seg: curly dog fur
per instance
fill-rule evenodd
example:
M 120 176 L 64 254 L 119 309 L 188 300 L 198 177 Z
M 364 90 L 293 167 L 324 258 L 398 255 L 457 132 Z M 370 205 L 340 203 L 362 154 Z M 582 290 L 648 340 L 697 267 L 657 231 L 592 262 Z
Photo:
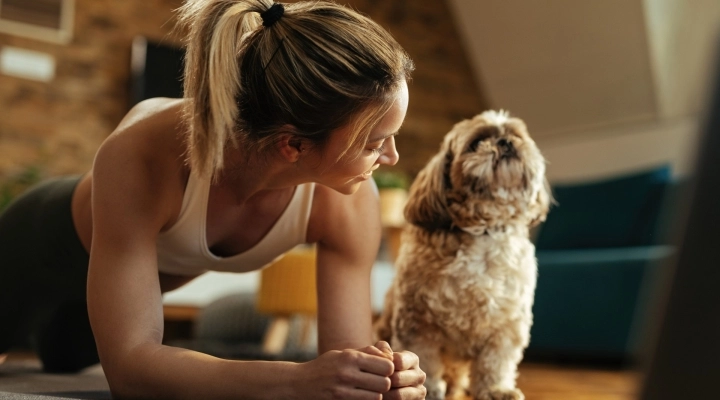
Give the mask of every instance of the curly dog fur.
M 520 119 L 512 118 L 505 112 L 488 111 L 457 124 L 445 137 L 440 150 L 419 174 L 411 188 L 404 216 L 410 223 L 403 232 L 401 249 L 396 264 L 396 276 L 386 298 L 384 313 L 375 327 L 378 337 L 389 342 L 394 349 L 412 351 L 419 355 L 421 367 L 426 373 L 427 399 L 462 398 L 469 395 L 476 400 L 515 400 L 525 398 L 515 385 L 517 367 L 528 344 L 537 269 L 534 246 L 529 239 L 529 228 L 545 219 L 552 199 L 545 175 L 545 160 Z

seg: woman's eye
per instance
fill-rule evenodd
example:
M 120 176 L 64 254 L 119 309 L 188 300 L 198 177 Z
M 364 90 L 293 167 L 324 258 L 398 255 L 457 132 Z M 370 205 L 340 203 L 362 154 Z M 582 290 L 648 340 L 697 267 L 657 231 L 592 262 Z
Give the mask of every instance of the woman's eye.
M 377 148 L 370 149 L 372 152 L 379 155 L 380 154 L 382 154 L 385 148 L 384 143 L 383 145 Z
M 385 144 L 386 142 L 387 141 L 383 140 L 379 147 L 377 147 L 369 149 L 368 150 L 375 154 L 382 154 L 385 148 Z

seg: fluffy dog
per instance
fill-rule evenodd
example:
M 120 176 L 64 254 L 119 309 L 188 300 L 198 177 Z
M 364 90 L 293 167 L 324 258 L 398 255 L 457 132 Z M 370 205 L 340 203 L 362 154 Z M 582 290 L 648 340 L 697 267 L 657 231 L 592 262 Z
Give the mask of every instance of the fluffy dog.
M 405 216 L 409 223 L 402 236 L 402 243 L 396 265 L 396 276 L 386 298 L 385 309 L 376 326 L 377 337 L 389 342 L 394 350 L 409 350 L 420 356 L 420 366 L 426 373 L 427 399 L 462 398 L 469 394 L 475 400 L 517 400 L 525 397 L 515 386 L 517 366 L 529 341 L 537 268 L 533 244 L 529 241 L 529 228 L 545 219 L 552 199 L 545 175 L 545 161 L 522 121 L 503 112 L 488 111 L 457 124 L 445 137 L 440 150 L 420 173 L 411 187 Z

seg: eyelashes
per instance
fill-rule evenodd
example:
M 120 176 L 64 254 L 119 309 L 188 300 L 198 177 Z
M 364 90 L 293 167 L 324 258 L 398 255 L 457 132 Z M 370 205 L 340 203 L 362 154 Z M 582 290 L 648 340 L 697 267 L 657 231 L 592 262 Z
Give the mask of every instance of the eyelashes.
M 371 149 L 369 150 L 374 154 L 379 155 L 383 153 L 385 149 L 385 144 L 383 141 L 383 143 L 380 147 Z
M 374 155 L 380 155 L 385 151 L 388 140 L 395 140 L 393 139 L 397 134 L 397 132 L 393 134 L 385 137 L 381 139 L 376 140 L 370 143 L 380 142 L 380 146 L 375 148 L 365 149 L 370 152 Z

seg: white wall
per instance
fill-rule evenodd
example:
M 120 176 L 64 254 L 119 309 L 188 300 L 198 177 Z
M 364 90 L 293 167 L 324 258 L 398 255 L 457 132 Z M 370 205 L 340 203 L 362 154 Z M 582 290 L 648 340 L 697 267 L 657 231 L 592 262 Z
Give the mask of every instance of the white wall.
M 516 0 L 449 0 L 478 80 L 483 86 L 486 96 L 494 107 L 508 109 L 533 126 L 536 137 L 559 134 L 629 122 L 650 121 L 657 115 L 653 78 L 645 32 L 642 0 L 550 0 L 538 1 Z
M 704 103 L 709 85 L 707 77 L 711 75 L 713 64 L 717 58 L 716 50 L 720 44 L 720 0 L 644 0 L 651 59 L 655 76 L 659 108 L 661 118 L 674 118 L 697 114 L 703 111 Z
M 720 27 L 720 0 L 555 0 L 535 1 L 519 0 L 448 0 L 476 76 L 493 108 L 504 108 L 525 121 L 549 162 L 548 175 L 553 183 L 596 179 L 665 163 L 671 163 L 677 175 L 686 174 L 692 167 L 699 122 L 704 110 Z
M 572 137 L 567 136 L 538 138 L 537 143 L 548 162 L 547 176 L 551 183 L 570 183 L 601 179 L 666 164 L 671 164 L 675 176 L 687 175 L 694 167 L 694 163 L 699 127 L 695 119 L 688 118 L 661 123 L 634 124 L 614 129 L 597 132 L 589 132 L 588 136 Z

